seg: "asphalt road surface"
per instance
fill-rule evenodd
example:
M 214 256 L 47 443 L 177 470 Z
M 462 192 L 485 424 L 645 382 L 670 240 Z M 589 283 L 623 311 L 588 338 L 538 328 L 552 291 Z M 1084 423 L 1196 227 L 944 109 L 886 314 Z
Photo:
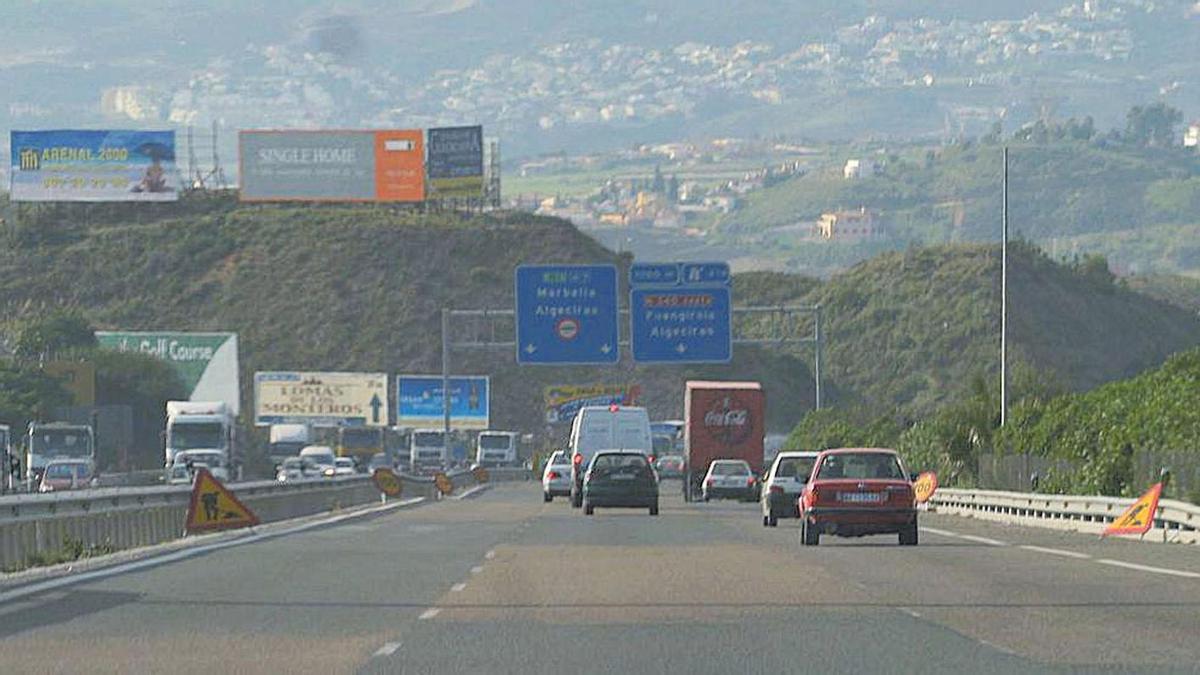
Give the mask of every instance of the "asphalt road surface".
M 318 673 L 613 673 L 1154 672 L 1200 671 L 1200 548 L 1110 540 L 926 514 L 919 548 L 898 547 L 894 536 L 844 539 L 825 537 L 818 548 L 799 548 L 795 521 L 763 529 L 756 503 L 683 504 L 671 482 L 664 485 L 661 516 L 649 517 L 645 511 L 603 510 L 588 518 L 561 499 L 544 505 L 536 484 L 499 485 L 471 499 L 443 502 L 213 552 L 169 564 L 80 583 L 0 605 L 0 672 Z

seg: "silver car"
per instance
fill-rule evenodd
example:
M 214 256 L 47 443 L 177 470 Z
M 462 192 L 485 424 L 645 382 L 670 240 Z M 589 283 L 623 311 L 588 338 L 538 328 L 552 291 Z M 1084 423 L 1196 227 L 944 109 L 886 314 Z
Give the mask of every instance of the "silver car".
M 544 467 L 542 481 L 544 502 L 551 502 L 554 496 L 571 496 L 571 466 L 569 453 L 562 451 L 556 451 L 551 456 Z
M 764 527 L 776 527 L 778 518 L 793 518 L 798 517 L 797 501 L 811 473 L 818 452 L 796 451 L 783 451 L 777 455 L 765 477 L 760 500 Z

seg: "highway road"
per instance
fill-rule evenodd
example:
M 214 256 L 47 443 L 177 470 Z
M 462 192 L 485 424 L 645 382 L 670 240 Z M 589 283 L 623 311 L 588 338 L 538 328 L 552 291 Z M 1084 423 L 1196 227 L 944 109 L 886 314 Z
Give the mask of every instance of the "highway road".
M 665 483 L 662 514 L 654 519 L 641 511 L 600 510 L 589 519 L 562 500 L 543 505 L 535 483 L 497 485 L 471 499 L 450 500 L 199 555 L 193 558 L 60 588 L 0 605 L 0 663 L 4 672 L 339 673 L 640 673 L 1115 672 L 1200 670 L 1200 552 L 1195 547 L 1154 545 L 983 523 L 957 517 L 926 515 L 920 547 L 897 547 L 894 538 L 824 539 L 818 548 L 799 548 L 794 520 L 769 530 L 761 526 L 756 505 L 731 503 L 685 504 L 677 498 L 677 484 Z

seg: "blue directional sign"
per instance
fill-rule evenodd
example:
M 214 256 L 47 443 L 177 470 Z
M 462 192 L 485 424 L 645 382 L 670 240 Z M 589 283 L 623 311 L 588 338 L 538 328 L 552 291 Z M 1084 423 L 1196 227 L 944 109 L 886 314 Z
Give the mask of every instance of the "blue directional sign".
M 617 275 L 615 265 L 553 265 L 549 266 L 519 266 L 516 271 L 516 337 L 517 361 L 521 364 L 553 365 L 616 364 L 619 359 L 618 330 Z
M 726 363 L 732 359 L 732 336 L 730 278 L 728 265 L 724 263 L 687 263 L 678 265 L 674 282 L 646 282 L 651 274 L 631 272 L 631 344 L 634 360 L 644 363 Z M 647 265 L 647 269 L 659 266 Z

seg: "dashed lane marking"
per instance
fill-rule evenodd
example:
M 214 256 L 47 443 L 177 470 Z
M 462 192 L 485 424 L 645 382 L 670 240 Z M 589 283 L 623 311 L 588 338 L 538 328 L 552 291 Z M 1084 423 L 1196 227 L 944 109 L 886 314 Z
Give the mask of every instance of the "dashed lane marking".
M 400 642 L 389 642 L 380 647 L 374 654 L 375 657 L 386 657 L 390 656 L 400 649 L 402 645 Z
M 1159 574 L 1189 578 L 1200 578 L 1200 573 L 1144 565 L 1109 559 L 1099 559 L 1095 561 L 1102 564 L 1140 571 Z
M 957 538 L 962 536 L 953 532 L 927 527 L 921 527 L 920 531 L 927 533 L 946 537 Z
M 478 574 L 482 572 L 484 567 L 480 566 L 476 566 L 470 569 L 471 574 Z
M 466 587 L 467 583 L 455 583 L 451 588 L 451 592 L 462 592 Z
M 421 620 L 429 620 L 434 618 L 441 612 L 440 608 L 429 608 L 422 613 L 418 618 Z
M 1078 559 L 1091 559 L 1090 555 L 1078 552 L 1052 548 L 1030 545 L 1021 545 L 1019 548 L 1030 551 Z
M 980 536 L 963 534 L 958 536 L 963 539 L 966 540 L 991 546 L 1001 547 L 1009 545 L 1005 542 Z
M 490 560 L 494 559 L 496 555 L 496 554 L 495 550 L 489 550 L 485 555 L 485 559 Z

